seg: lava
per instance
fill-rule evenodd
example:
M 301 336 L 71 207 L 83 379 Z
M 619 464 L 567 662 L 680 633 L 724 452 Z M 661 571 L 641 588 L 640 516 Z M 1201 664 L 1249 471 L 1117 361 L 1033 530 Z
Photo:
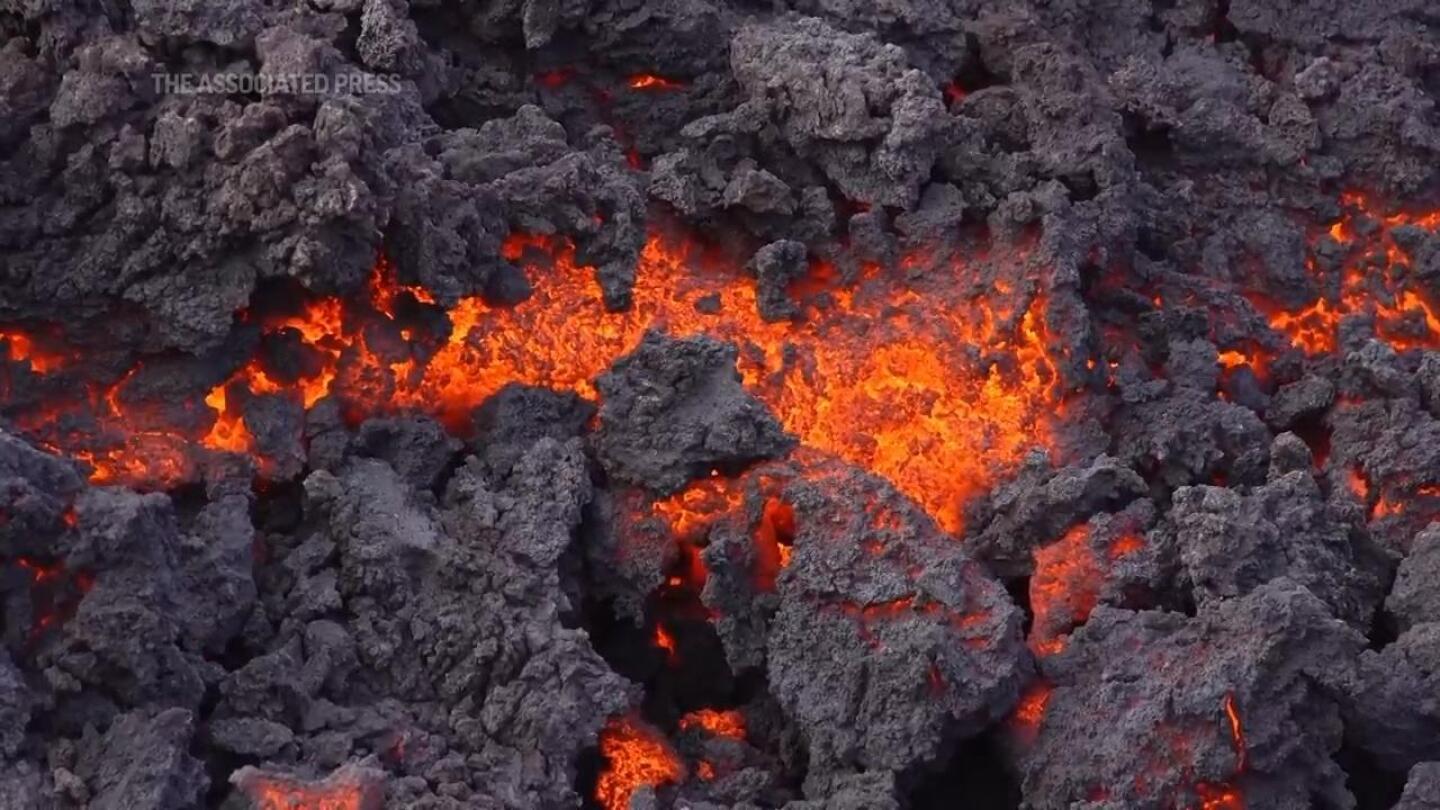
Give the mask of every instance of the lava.
M 1202 782 L 1195 785 L 1195 791 L 1201 802 L 1200 806 L 1201 810 L 1243 810 L 1245 804 L 1240 789 L 1234 785 L 1233 778 L 1230 782 L 1220 783 L 1210 783 Z M 1222 706 L 1229 728 L 1229 732 L 1236 754 L 1235 777 L 1242 775 L 1246 771 L 1247 754 L 1242 722 L 1235 701 L 1233 693 L 1227 693 L 1223 699 Z
M 81 600 L 94 586 L 95 578 L 91 572 L 82 570 L 72 571 L 61 562 L 50 562 L 23 556 L 14 559 L 13 564 L 26 576 L 32 613 L 30 630 L 28 638 L 31 643 L 39 641 L 47 631 L 58 626 L 75 614 Z M 0 570 L 6 564 L 0 560 Z
M 755 577 L 757 589 L 768 592 L 774 590 L 779 572 L 789 564 L 795 532 L 795 515 L 793 507 L 777 496 L 772 496 L 765 501 L 760 520 L 753 534 L 757 556 Z
M 712 736 L 738 740 L 745 739 L 745 725 L 743 716 L 740 712 L 732 710 L 723 711 L 710 709 L 702 709 L 680 717 L 679 726 L 681 730 L 699 729 Z
M 1248 297 L 1274 330 L 1285 336 L 1293 346 L 1312 356 L 1337 350 L 1339 324 L 1345 319 L 1359 314 L 1374 317 L 1376 335 L 1398 351 L 1421 348 L 1440 348 L 1440 309 L 1411 274 L 1413 259 L 1395 237 L 1396 230 L 1406 226 L 1434 233 L 1440 230 L 1440 211 L 1382 213 L 1383 206 L 1373 198 L 1355 191 L 1341 194 L 1342 217 L 1314 237 L 1311 247 L 1315 250 L 1322 239 L 1344 251 L 1338 277 L 1323 270 L 1314 255 L 1307 259 L 1306 268 L 1324 293 L 1308 305 L 1292 308 L 1282 307 L 1268 297 L 1252 291 Z
M 1227 693 L 1222 704 L 1230 729 L 1231 736 L 1236 752 L 1237 759 L 1236 772 L 1240 773 L 1245 770 L 1247 754 L 1242 722 L 1235 702 L 1233 693 Z
M 630 76 L 626 82 L 626 86 L 633 90 L 680 90 L 686 88 L 683 83 L 653 74 L 643 73 Z
M 5 349 L 5 355 L 13 362 L 23 362 L 28 364 L 33 372 L 39 374 L 49 374 L 62 368 L 69 361 L 65 356 L 42 349 L 31 335 L 23 331 L 15 329 L 0 329 L 0 343 Z
M 1090 545 L 1090 528 L 1088 524 L 1079 524 L 1071 529 L 1059 540 L 1034 552 L 1035 571 L 1030 581 L 1030 598 L 1034 617 L 1030 643 L 1037 654 L 1054 654 L 1063 650 L 1065 643 L 1063 636 L 1073 627 L 1085 621 L 1096 605 L 1103 574 Z
M 510 382 L 597 395 L 591 381 L 656 327 L 680 336 L 707 334 L 740 344 L 743 380 L 804 443 L 885 477 L 927 509 L 946 530 L 959 531 L 965 500 L 986 489 L 1032 447 L 1049 447 L 1057 376 L 1048 354 L 1044 296 L 997 292 L 991 297 L 957 293 L 973 285 L 973 269 L 957 261 L 940 266 L 925 293 L 872 265 L 848 288 L 824 277 L 807 281 L 805 313 L 794 322 L 770 322 L 759 317 L 755 281 L 740 268 L 718 261 L 694 243 L 653 236 L 641 254 L 632 308 L 620 313 L 605 309 L 593 269 L 577 264 L 573 247 L 563 240 L 519 235 L 506 242 L 504 254 L 525 268 L 536 290 L 528 300 L 509 308 L 488 305 L 479 297 L 463 299 L 447 313 L 451 330 L 429 342 L 405 340 L 404 333 L 422 328 L 400 313 L 435 308 L 423 290 L 396 282 L 393 267 L 382 257 L 359 304 L 331 297 L 308 298 L 293 313 L 253 316 L 268 340 L 286 339 L 302 348 L 312 367 L 290 380 L 257 357 L 202 397 L 218 416 L 209 433 L 194 436 L 135 428 L 134 409 L 113 399 L 122 379 L 89 405 L 118 441 L 96 448 L 64 432 L 51 414 L 21 414 L 20 422 L 31 434 L 94 466 L 94 482 L 171 485 L 193 473 L 195 448 L 254 454 L 240 414 L 245 394 L 283 394 L 311 407 L 326 396 L 338 396 L 353 419 L 408 410 L 430 413 L 462 431 L 472 409 Z M 696 309 L 699 298 L 718 295 L 720 308 Z M 916 267 L 924 257 L 910 256 L 901 267 Z
M 653 643 L 659 649 L 665 652 L 667 660 L 673 664 L 678 660 L 677 648 L 673 637 L 667 629 L 661 624 L 657 623 L 654 629 Z
M 627 715 L 611 719 L 600 733 L 599 750 L 606 763 L 599 776 L 595 789 L 595 799 L 604 810 L 629 810 L 631 797 L 642 785 L 655 787 L 678 782 L 683 778 L 685 771 L 680 759 L 661 735 L 634 717 Z
M 1044 717 L 1053 689 L 1047 681 L 1034 681 L 1022 694 L 1019 701 L 1011 715 L 1011 720 L 1016 727 L 1027 733 L 1035 733 Z

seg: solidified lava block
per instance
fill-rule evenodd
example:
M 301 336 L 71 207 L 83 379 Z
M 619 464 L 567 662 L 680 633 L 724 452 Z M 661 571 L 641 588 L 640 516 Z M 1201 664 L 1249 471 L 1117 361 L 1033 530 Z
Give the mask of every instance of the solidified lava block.
M 1158 611 L 1131 612 L 1099 607 L 1062 652 L 1044 661 L 1040 680 L 1012 721 L 1012 741 L 1022 773 L 1025 806 L 1039 808 L 1081 805 L 1137 807 L 1350 807 L 1344 774 L 1330 758 L 1341 745 L 1343 692 L 1354 677 L 1354 661 L 1365 640 L 1334 618 L 1314 595 L 1292 582 L 1279 579 L 1243 597 L 1203 607 L 1195 618 Z
M 862 474 L 832 468 L 811 480 L 802 472 L 779 495 L 795 509 L 793 555 L 777 585 L 779 603 L 769 634 L 766 657 L 771 690 L 807 741 L 812 775 L 851 769 L 900 771 L 938 756 L 943 739 L 973 734 L 1009 712 L 1031 667 L 1020 633 L 1022 617 L 998 582 L 935 527 L 935 523 L 883 482 Z
M 794 444 L 762 403 L 744 389 L 735 367 L 736 349 L 705 337 L 674 341 L 654 332 L 647 334 L 640 346 L 596 382 L 603 401 L 599 414 L 600 426 L 594 437 L 597 455 L 603 467 L 620 481 L 649 487 L 665 495 L 677 491 L 689 480 L 714 470 L 777 455 Z

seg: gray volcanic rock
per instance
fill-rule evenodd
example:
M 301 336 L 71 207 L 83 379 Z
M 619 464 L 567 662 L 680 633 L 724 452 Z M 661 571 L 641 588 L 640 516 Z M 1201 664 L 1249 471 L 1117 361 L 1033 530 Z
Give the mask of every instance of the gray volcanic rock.
M 1101 454 L 1084 466 L 1074 465 L 1054 471 L 1044 459 L 1034 459 L 1019 471 L 1014 480 L 998 486 L 976 516 L 985 522 L 979 532 L 965 539 L 966 545 L 974 554 L 1005 573 L 1030 571 L 1034 549 L 1058 537 L 1068 528 L 1107 508 L 1120 506 L 1146 493 L 1145 482 L 1137 473 L 1113 457 Z
M 1324 604 L 1296 584 L 1278 579 L 1244 596 L 1203 606 L 1195 619 L 1167 612 L 1128 612 L 1101 606 L 1072 637 L 1066 651 L 1044 660 L 1042 697 L 1014 723 L 1026 807 L 1042 808 L 1103 799 L 1129 806 L 1153 806 L 1165 796 L 1187 797 L 1190 803 L 1221 789 L 1235 790 L 1257 806 L 1350 807 L 1344 774 L 1330 758 L 1341 743 L 1340 695 L 1353 676 L 1353 662 L 1365 639 L 1333 618 Z M 1105 740 L 1141 741 L 1106 746 Z M 1091 729 L 1093 734 L 1074 734 L 1077 727 Z
M 194 719 L 189 712 L 179 709 L 168 709 L 157 713 L 131 712 L 116 718 L 104 736 L 91 732 L 78 742 L 75 774 L 84 780 L 90 797 L 88 806 L 108 810 L 141 807 L 190 807 L 199 802 L 209 783 L 201 762 L 188 754 L 194 732 Z
M 936 757 L 945 738 L 974 734 L 1009 711 L 1030 671 L 1030 658 L 1021 640 L 1021 616 L 999 583 L 939 530 L 932 520 L 883 482 L 864 474 L 822 470 L 823 475 L 803 474 L 787 486 L 782 497 L 795 508 L 794 556 L 778 582 L 779 604 L 769 633 L 767 657 L 770 686 L 783 709 L 794 718 L 808 744 L 812 777 L 845 770 L 900 770 Z
M 1412 626 L 1381 651 L 1367 650 L 1361 655 L 1359 673 L 1348 708 L 1347 727 L 1361 747 L 1387 768 L 1405 770 L 1419 763 L 1440 758 L 1440 708 L 1434 698 L 1440 688 L 1440 623 L 1431 622 Z
M 1401 630 L 1407 630 L 1416 625 L 1427 623 L 1440 623 L 1440 591 L 1435 587 L 1440 580 L 1440 527 L 1433 525 L 1417 536 L 1410 553 L 1399 565 L 1392 588 L 1385 604 Z
M 1440 807 L 1440 763 L 1430 762 L 1416 765 L 1410 771 L 1402 797 L 1395 810 L 1434 810 Z
M 1440 19 L 1426 0 L 1204 0 L 1055 2 L 974 0 L 505 0 L 460 4 L 432 0 L 0 1 L 0 809 L 249 807 L 271 790 L 313 807 L 340 793 L 354 806 L 560 808 L 589 802 L 599 773 L 637 773 L 601 741 L 609 719 L 632 712 L 667 740 L 626 794 L 634 808 L 895 808 L 990 798 L 1022 808 L 1350 807 L 1409 782 L 1399 808 L 1435 806 L 1440 754 L 1440 365 L 1437 344 Z M 824 373 L 802 342 L 905 333 L 927 307 L 970 308 L 976 335 L 921 386 L 905 350 L 871 357 L 892 379 L 849 391 L 923 429 L 866 433 L 857 425 L 809 425 L 892 470 L 931 460 L 936 384 L 963 389 L 975 409 L 1024 410 L 1027 457 L 1000 459 L 965 496 L 963 531 L 951 538 L 885 481 L 800 446 L 735 370 L 759 345 L 649 334 L 627 358 L 591 358 L 600 399 L 512 384 L 466 415 L 451 395 L 476 356 L 516 359 L 534 308 L 600 304 L 617 326 L 690 329 L 679 304 L 719 323 L 753 292 L 776 390 Z M 445 391 L 354 378 L 410 366 L 416 383 L 440 352 L 465 357 Z M 287 389 L 319 381 L 323 355 L 338 385 L 316 402 Z M 862 301 L 873 318 L 839 323 L 828 315 Z M 219 434 L 254 454 L 202 451 Z M 214 422 L 211 392 L 225 394 L 227 425 Z M 987 431 L 969 447 L 1018 446 Z
M 918 200 L 919 187 L 939 154 L 948 120 L 937 88 L 923 73 L 908 66 L 902 49 L 870 35 L 849 34 L 815 18 L 801 18 L 741 27 L 732 41 L 731 58 L 734 75 L 752 102 L 769 109 L 787 144 L 803 157 L 814 160 L 847 198 L 871 204 L 909 207 Z
M 1358 629 L 1366 629 L 1382 597 L 1386 571 L 1385 561 L 1367 538 L 1358 535 L 1329 508 L 1312 473 L 1297 470 L 1277 477 L 1247 494 L 1214 486 L 1180 487 L 1168 519 L 1174 523 L 1183 574 L 1198 604 L 1240 596 L 1267 582 L 1283 577 L 1307 588 L 1329 606 L 1335 615 Z
M 795 443 L 762 404 L 743 388 L 735 363 L 737 353 L 734 347 L 703 336 L 676 340 L 652 331 L 631 354 L 621 359 L 596 382 L 603 401 L 599 414 L 600 426 L 593 439 L 598 458 L 607 471 L 621 481 L 650 488 L 665 495 L 679 490 L 689 480 L 720 469 L 782 454 Z
M 0 734 L 0 758 L 9 759 L 16 757 L 24 740 L 26 727 L 31 715 L 29 688 L 23 679 L 23 674 L 17 669 L 6 651 L 0 649 L 0 719 L 3 723 L 3 730 Z

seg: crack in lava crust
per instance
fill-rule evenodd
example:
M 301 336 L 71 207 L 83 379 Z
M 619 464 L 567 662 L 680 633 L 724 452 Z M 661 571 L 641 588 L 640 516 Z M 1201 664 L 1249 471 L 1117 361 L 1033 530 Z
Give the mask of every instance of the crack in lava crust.
M 691 241 L 651 236 L 641 256 L 631 309 L 621 312 L 606 311 L 592 270 L 578 263 L 572 245 L 561 239 L 516 234 L 507 241 L 503 255 L 523 268 L 535 292 L 515 307 L 493 307 L 478 297 L 463 299 L 448 311 L 449 333 L 436 336 L 415 312 L 440 313 L 424 289 L 398 284 L 393 266 L 382 255 L 361 303 L 314 297 L 299 311 L 280 316 L 255 316 L 268 340 L 282 335 L 303 345 L 312 367 L 289 382 L 258 355 L 201 398 L 217 418 L 188 441 L 210 450 L 256 456 L 265 475 L 267 463 L 246 422 L 244 404 L 248 398 L 281 395 L 310 408 L 328 394 L 338 397 L 350 421 L 407 409 L 435 414 L 458 433 L 466 429 L 471 410 L 507 384 L 516 383 L 573 391 L 595 400 L 592 380 L 655 328 L 681 337 L 701 333 L 738 343 L 743 381 L 804 444 L 884 476 L 925 507 L 947 531 L 960 531 L 964 500 L 986 489 L 1030 448 L 1051 446 L 1050 418 L 1058 405 L 1058 376 L 1047 351 L 1046 298 L 1028 282 L 999 280 L 985 290 L 979 268 L 987 261 L 1023 266 L 1025 250 L 963 264 L 916 253 L 903 257 L 896 273 L 865 265 L 853 283 L 843 284 L 832 267 L 818 261 L 788 291 L 802 306 L 795 321 L 766 321 L 759 316 L 755 278 Z M 119 395 L 124 379 L 109 390 L 90 394 L 88 406 L 108 432 L 124 439 L 104 450 L 66 433 L 54 416 L 72 405 L 17 415 L 19 423 L 54 449 L 92 463 L 94 482 L 172 485 L 194 473 L 177 443 L 156 438 L 152 419 L 137 418 L 143 407 Z

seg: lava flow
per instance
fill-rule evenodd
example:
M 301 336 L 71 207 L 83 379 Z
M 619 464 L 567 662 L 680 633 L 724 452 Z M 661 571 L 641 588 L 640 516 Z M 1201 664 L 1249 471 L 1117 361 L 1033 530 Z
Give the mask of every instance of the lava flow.
M 93 387 L 78 401 L 52 403 L 11 414 L 17 424 L 51 449 L 91 463 L 93 482 L 165 487 L 193 477 L 195 448 L 260 456 L 246 406 L 258 397 L 280 397 L 309 408 L 328 395 L 337 397 L 350 420 L 409 410 L 434 414 L 459 431 L 475 407 L 510 382 L 597 396 L 591 381 L 655 328 L 680 336 L 705 334 L 738 343 L 743 381 L 803 443 L 883 476 L 924 506 L 946 530 L 958 531 L 965 499 L 982 491 L 1032 447 L 1048 447 L 1058 378 L 1047 351 L 1043 296 L 998 282 L 992 293 L 979 295 L 977 268 L 953 261 L 908 284 L 877 266 L 867 266 L 856 283 L 842 286 L 825 264 L 791 288 L 803 311 L 794 321 L 773 322 L 760 318 L 754 278 L 689 242 L 653 236 L 642 251 L 631 309 L 606 311 L 592 269 L 578 264 L 568 241 L 517 235 L 505 244 L 504 255 L 525 269 L 535 289 L 532 297 L 512 307 L 496 307 L 472 296 L 443 314 L 423 288 L 401 285 L 390 262 L 380 259 L 362 301 L 310 297 L 300 308 L 281 314 L 242 313 L 262 328 L 262 351 L 199 399 L 216 415 L 208 430 L 165 423 L 166 407 L 130 400 L 125 389 L 139 366 L 111 386 Z M 286 344 L 295 360 L 279 368 L 263 346 Z M 28 354 L 31 371 L 44 377 L 52 366 Z M 91 432 L 73 430 L 78 415 L 99 427 Z M 925 257 L 909 256 L 900 265 L 913 270 Z M 432 326 L 448 315 L 449 332 Z
M 600 734 L 600 752 L 605 762 L 595 788 L 596 801 L 606 810 L 628 810 L 632 795 L 643 786 L 658 787 L 680 781 L 684 775 L 683 765 L 664 737 L 634 717 L 622 716 L 610 720 Z
M 1315 302 L 1300 308 L 1282 308 L 1264 295 L 1251 294 L 1251 302 L 1267 317 L 1272 328 L 1286 337 L 1294 346 L 1311 355 L 1336 351 L 1340 322 L 1355 315 L 1373 316 L 1376 335 L 1397 350 L 1440 348 L 1440 310 L 1413 276 L 1414 258 L 1401 235 L 1406 228 L 1435 234 L 1440 228 L 1440 211 L 1381 213 L 1382 205 L 1364 194 L 1349 191 L 1341 196 L 1342 217 L 1327 229 L 1317 232 L 1311 241 L 1312 254 L 1307 260 L 1307 270 L 1323 291 Z M 1337 273 L 1324 271 L 1319 256 L 1322 248 L 1327 253 L 1341 255 Z

